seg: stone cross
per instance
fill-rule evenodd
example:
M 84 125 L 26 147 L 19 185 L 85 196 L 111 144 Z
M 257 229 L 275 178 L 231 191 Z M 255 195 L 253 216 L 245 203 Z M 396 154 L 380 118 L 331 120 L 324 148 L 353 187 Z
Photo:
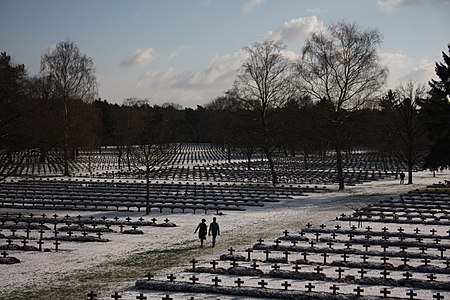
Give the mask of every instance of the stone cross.
M 428 275 L 427 274 L 427 278 L 430 280 L 428 281 L 433 281 L 438 278 L 432 273 Z
M 354 293 L 355 291 L 357 296 L 361 296 L 361 293 L 364 292 L 364 288 L 363 290 L 360 286 L 357 286 L 357 288 L 353 289 Z
M 216 276 L 212 279 L 211 280 L 213 283 L 214 281 L 214 286 L 216 286 L 216 288 L 221 281 L 221 279 L 220 279 Z
M 245 250 L 247 253 L 247 260 L 250 261 L 251 259 L 251 254 L 253 251 L 253 249 L 252 248 L 248 248 Z
M 339 266 L 336 270 L 335 268 L 335 272 L 339 273 L 338 274 L 338 279 L 341 279 L 342 275 L 342 273 L 346 270 L 344 269 L 343 269 Z
M 172 274 L 171 273 L 168 277 L 167 275 L 167 280 L 168 278 L 170 282 L 175 282 L 173 281 L 177 278 Z
M 190 263 L 192 263 L 192 269 L 195 269 L 195 266 L 198 261 L 198 259 L 197 261 L 194 257 L 194 259 L 190 260 Z
M 346 262 L 348 257 L 348 255 L 349 254 L 345 253 L 344 254 L 340 256 L 343 258 L 343 262 Z
M 192 284 L 196 284 L 196 282 L 200 279 L 198 278 L 194 275 L 193 275 L 189 278 L 192 282 Z
M 275 270 L 279 270 L 280 268 L 280 266 L 276 263 L 275 263 L 270 267 Z
M 390 292 L 385 286 L 381 291 L 380 289 L 380 292 L 383 296 L 383 298 L 387 298 L 388 295 L 391 294 L 391 290 Z
M 298 271 L 302 269 L 301 268 L 298 263 L 295 263 L 293 267 L 291 268 L 294 269 L 295 272 L 300 272 Z
M 339 287 L 334 284 L 328 289 L 332 290 L 333 295 L 336 295 L 338 290 L 340 289 Z
M 147 297 L 145 296 L 141 293 L 139 295 L 135 297 L 137 300 L 147 300 Z
M 216 260 L 212 260 L 210 263 L 213 267 L 213 269 L 216 269 L 216 265 L 218 265 L 218 262 Z
M 42 246 L 44 243 L 41 239 L 37 241 L 37 243 L 39 247 L 39 251 L 42 251 Z
M 261 288 L 265 288 L 266 284 L 267 286 L 268 284 L 263 278 L 262 280 L 258 282 L 258 285 L 262 286 L 261 287 Z
M 322 274 L 320 273 L 324 270 L 323 269 L 322 267 L 318 265 L 319 266 L 317 266 L 313 269 L 316 270 L 317 274 Z
M 411 273 L 408 271 L 402 274 L 404 278 L 405 276 L 406 280 L 411 280 L 409 279 L 413 277 L 412 273 Z
M 154 277 L 151 273 L 147 273 L 146 275 L 147 281 L 149 281 Z
M 385 269 L 381 272 L 380 273 L 382 276 L 383 274 L 383 278 L 384 280 L 388 279 L 388 275 L 390 275 L 390 272 Z
M 406 295 L 410 297 L 408 298 L 412 300 L 416 298 L 413 297 L 417 296 L 417 292 L 416 294 L 413 290 L 408 290 L 410 291 L 406 292 Z
M 97 294 L 95 294 L 92 290 L 91 292 L 87 294 L 88 300 L 96 300 Z
M 256 263 L 256 260 L 254 260 L 251 265 L 251 266 L 254 270 L 258 269 L 256 268 L 260 266 Z
M 59 248 L 58 247 L 61 243 L 57 240 L 56 239 L 54 243 L 53 243 L 55 246 L 55 251 L 58 252 Z
M 121 294 L 120 296 L 118 292 L 115 292 L 114 294 L 110 296 L 112 299 L 117 300 L 122 298 Z
M 242 278 L 239 278 L 233 282 L 236 283 L 238 288 L 242 286 L 241 285 L 245 282 L 242 280 L 240 279 Z
M 360 278 L 363 279 L 365 274 L 369 273 L 368 272 L 362 268 L 357 272 L 362 275 L 361 276 Z
M 280 285 L 283 286 L 285 291 L 289 290 L 287 289 L 292 285 L 287 281 L 286 281 Z
M 277 239 L 274 241 L 275 247 L 278 247 L 281 242 L 279 239 Z
M 310 281 L 306 286 L 305 284 L 305 288 L 307 288 L 308 292 L 311 292 L 315 287 Z
M 444 295 L 443 297 L 439 292 L 435 294 L 433 294 L 433 299 L 439 300 L 443 300 L 444 299 Z
M 265 250 L 264 251 L 265 255 L 266 253 L 266 261 L 270 260 L 269 259 L 269 254 L 272 252 L 268 249 L 267 249 Z
M 236 266 L 240 266 L 239 265 L 235 259 L 234 258 L 230 264 L 233 268 L 238 267 Z

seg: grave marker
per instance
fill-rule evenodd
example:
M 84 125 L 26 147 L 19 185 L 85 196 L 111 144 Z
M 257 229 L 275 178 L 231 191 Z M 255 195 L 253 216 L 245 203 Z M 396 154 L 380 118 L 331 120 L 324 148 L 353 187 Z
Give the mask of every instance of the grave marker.
M 95 294 L 92 290 L 91 292 L 87 294 L 88 300 L 96 300 L 97 294 Z
M 268 283 L 266 281 L 265 282 L 263 278 L 262 280 L 257 283 L 257 284 L 261 286 L 261 288 L 265 288 L 266 285 L 267 287 Z
M 307 288 L 307 292 L 311 292 L 315 287 L 310 281 L 306 286 L 305 284 L 305 288 Z
M 283 281 L 285 282 L 280 285 L 283 286 L 285 291 L 289 290 L 287 289 L 292 285 L 287 281 Z
M 383 296 L 383 298 L 387 298 L 390 293 L 391 295 L 391 291 L 389 291 L 386 287 L 381 290 L 380 291 L 380 292 Z
M 334 284 L 328 289 L 332 290 L 332 294 L 335 295 L 337 294 L 337 292 L 340 288 L 337 286 L 335 285 L 337 284 Z
M 147 300 L 147 297 L 145 296 L 141 293 L 139 295 L 135 297 L 137 300 Z
M 364 288 L 363 290 L 360 286 L 357 286 L 357 288 L 353 289 L 354 293 L 355 291 L 357 296 L 361 296 L 361 293 L 364 292 Z
M 220 279 L 216 276 L 212 279 L 211 280 L 213 283 L 214 281 L 214 286 L 216 286 L 216 288 L 221 281 L 221 279 Z
M 233 282 L 236 283 L 238 288 L 242 287 L 241 286 L 244 282 L 245 281 L 241 280 L 241 278 L 239 278 Z

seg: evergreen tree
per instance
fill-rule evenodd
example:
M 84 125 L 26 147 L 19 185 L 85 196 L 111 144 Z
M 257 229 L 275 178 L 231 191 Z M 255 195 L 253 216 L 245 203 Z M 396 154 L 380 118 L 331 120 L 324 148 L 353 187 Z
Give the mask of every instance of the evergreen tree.
M 435 71 L 440 80 L 432 79 L 429 83 L 431 88 L 429 92 L 429 97 L 421 103 L 422 108 L 422 112 L 426 121 L 426 124 L 430 134 L 431 146 L 430 152 L 425 161 L 425 167 L 432 170 L 445 169 L 450 167 L 450 80 L 450 56 L 442 52 L 444 63 L 436 63 Z M 448 47 L 450 54 L 450 43 Z

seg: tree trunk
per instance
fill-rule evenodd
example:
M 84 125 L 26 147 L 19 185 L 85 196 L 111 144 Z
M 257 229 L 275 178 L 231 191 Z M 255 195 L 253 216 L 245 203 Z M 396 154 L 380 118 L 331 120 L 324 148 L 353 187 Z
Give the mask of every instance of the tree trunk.
M 69 152 L 68 154 L 69 148 L 69 123 L 68 108 L 68 104 L 69 98 L 68 100 L 67 95 L 64 100 L 64 128 L 64 158 L 63 156 L 64 162 L 64 176 L 69 176 L 69 162 L 68 164 L 69 156 Z
M 306 151 L 304 151 L 304 156 L 303 154 L 304 162 L 304 167 L 306 171 L 308 169 L 308 165 L 307 161 L 308 155 Z
M 128 146 L 127 149 L 126 156 L 128 168 L 129 171 L 131 171 L 131 167 L 130 156 L 130 146 Z
M 63 153 L 64 157 L 63 155 L 64 165 L 64 172 L 63 176 L 69 176 L 69 172 L 68 155 L 68 149 L 65 145 Z
M 272 155 L 273 154 L 269 153 L 271 152 L 266 150 L 265 153 L 268 160 L 268 162 L 271 174 L 272 181 L 273 185 L 277 184 L 278 182 L 278 180 L 276 172 L 274 166 Z
M 149 181 L 150 165 L 149 158 L 147 155 L 146 160 L 146 215 L 149 215 L 150 211 L 150 186 Z
M 118 169 L 121 169 L 122 151 L 121 147 L 119 146 L 117 146 L 118 156 Z
M 336 158 L 337 169 L 338 177 L 339 190 L 344 190 L 345 186 L 344 183 L 343 173 L 342 158 L 341 148 L 340 129 L 340 119 L 338 115 L 335 120 L 336 120 L 335 144 Z
M 251 152 L 247 152 L 247 169 L 250 170 L 251 168 L 251 160 L 252 154 Z
M 413 163 L 412 161 L 408 161 L 408 184 L 412 184 L 413 182 Z
M 342 159 L 341 149 L 336 145 L 336 160 L 337 166 L 338 178 L 339 190 L 344 190 L 345 187 L 344 182 L 343 174 Z

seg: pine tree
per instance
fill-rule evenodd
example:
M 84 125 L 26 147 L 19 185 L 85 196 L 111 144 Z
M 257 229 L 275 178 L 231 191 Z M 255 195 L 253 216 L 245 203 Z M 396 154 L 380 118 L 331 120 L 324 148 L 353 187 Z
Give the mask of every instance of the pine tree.
M 429 83 L 430 89 L 428 98 L 421 104 L 424 117 L 430 134 L 431 146 L 430 152 L 425 161 L 425 167 L 432 170 L 445 169 L 450 167 L 450 81 L 450 57 L 446 53 L 442 52 L 444 63 L 436 63 L 435 71 L 437 76 L 439 77 L 439 80 L 432 79 Z M 450 43 L 448 47 L 450 54 Z

